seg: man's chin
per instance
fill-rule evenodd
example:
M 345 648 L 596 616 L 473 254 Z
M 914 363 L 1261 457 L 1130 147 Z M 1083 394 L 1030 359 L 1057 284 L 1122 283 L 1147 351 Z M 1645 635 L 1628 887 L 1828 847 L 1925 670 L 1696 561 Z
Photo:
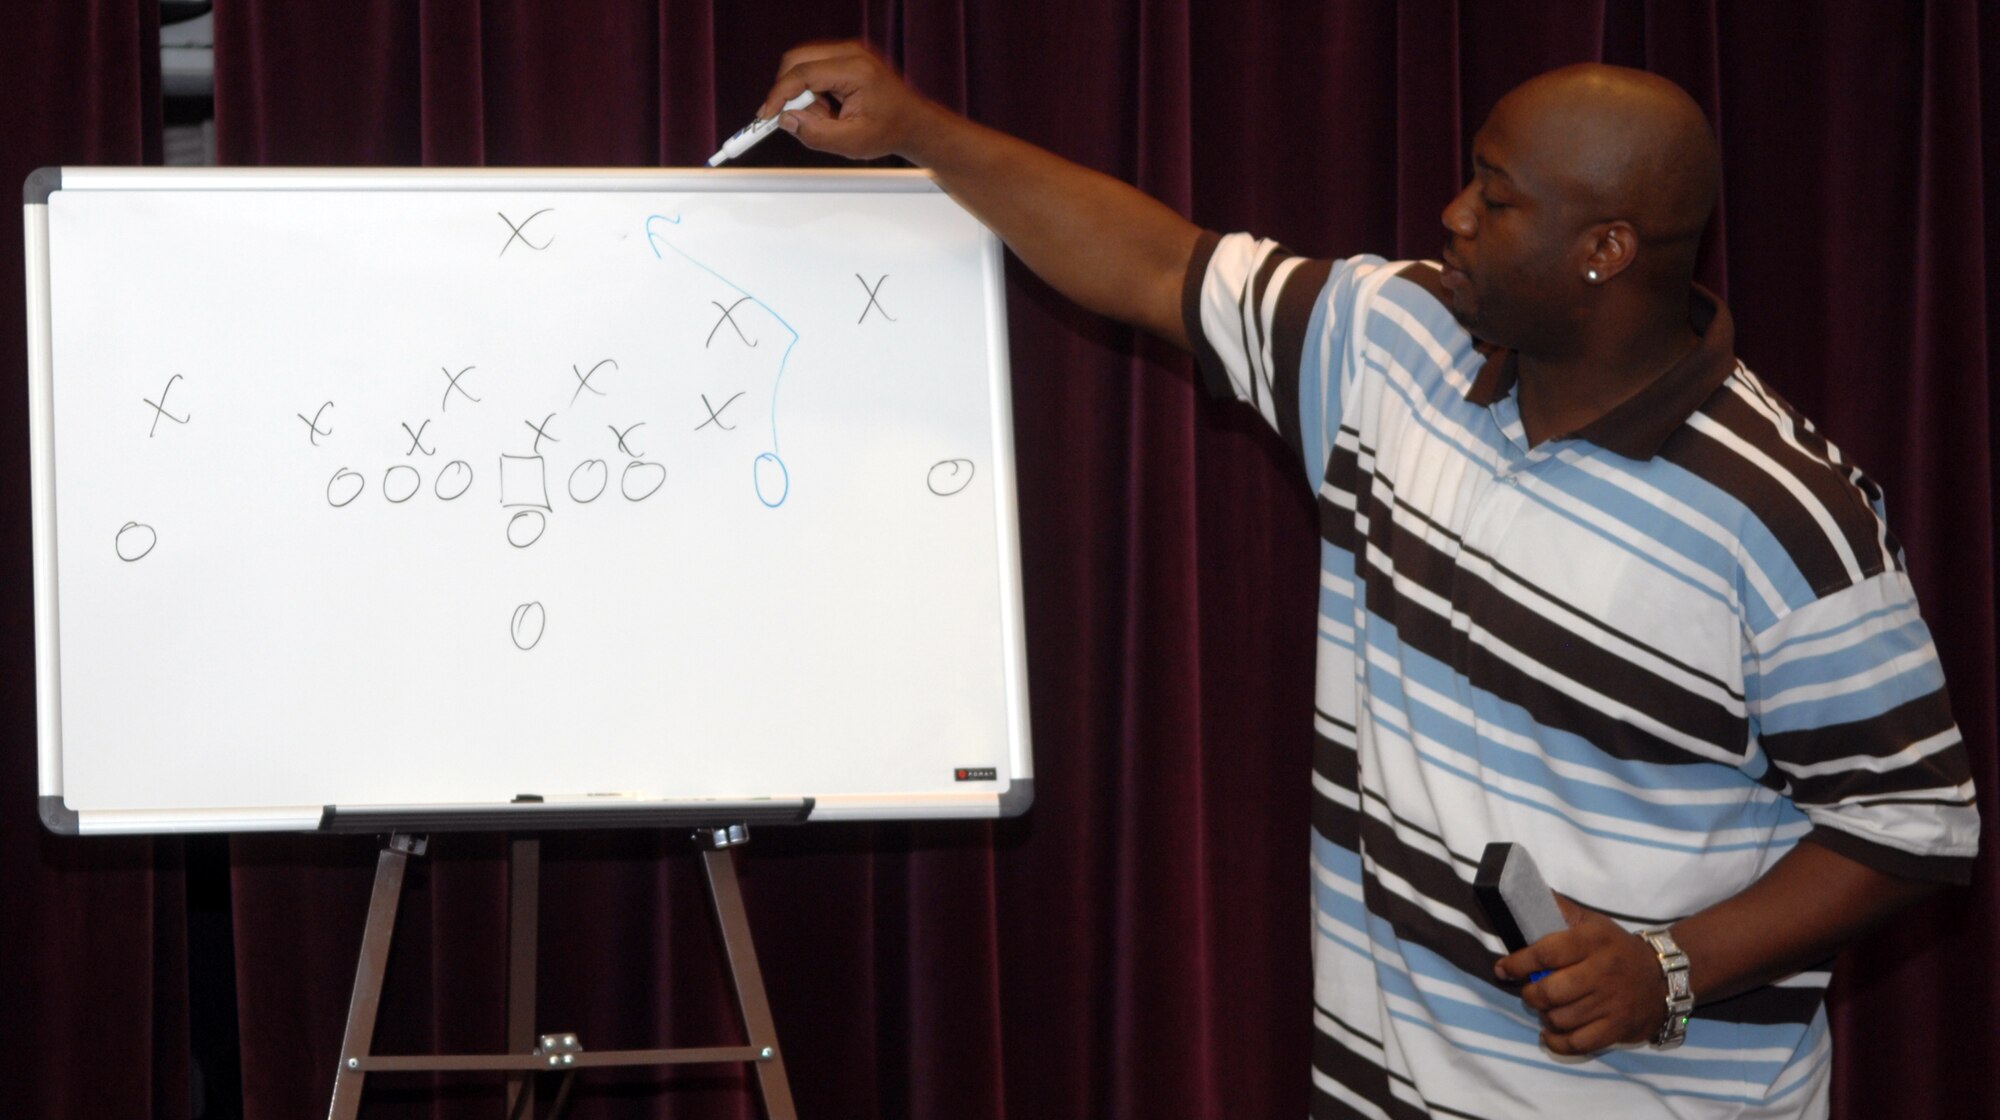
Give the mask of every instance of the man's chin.
M 1469 331 L 1475 332 L 1478 318 L 1476 305 L 1473 304 L 1464 288 L 1460 288 L 1451 292 L 1447 306 L 1453 317 Z

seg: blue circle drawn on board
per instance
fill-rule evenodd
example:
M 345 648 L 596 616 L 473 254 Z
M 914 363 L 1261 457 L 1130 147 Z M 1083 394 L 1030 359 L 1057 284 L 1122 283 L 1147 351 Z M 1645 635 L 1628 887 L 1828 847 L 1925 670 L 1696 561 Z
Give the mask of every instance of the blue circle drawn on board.
M 784 503 L 789 494 L 789 473 L 782 459 L 773 452 L 766 452 L 758 455 L 753 462 L 753 483 L 759 499 L 766 507 L 775 509 Z M 769 498 L 764 494 L 763 473 L 759 468 L 767 460 L 776 464 L 779 470 L 783 487 L 775 500 Z

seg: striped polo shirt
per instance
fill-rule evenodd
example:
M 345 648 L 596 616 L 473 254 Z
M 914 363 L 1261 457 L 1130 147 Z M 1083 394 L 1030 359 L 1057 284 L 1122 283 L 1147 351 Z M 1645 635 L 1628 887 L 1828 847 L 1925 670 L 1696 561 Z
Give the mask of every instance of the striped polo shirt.
M 1539 1020 L 1491 970 L 1504 947 L 1469 886 L 1488 841 L 1524 844 L 1553 888 L 1631 928 L 1666 925 L 1743 890 L 1804 838 L 1896 875 L 1967 881 L 1979 831 L 1970 773 L 1937 660 L 1873 483 L 1735 358 L 1728 310 L 1698 289 L 1689 302 L 1702 345 L 1640 393 L 1576 433 L 1528 447 L 1507 354 L 1483 352 L 1441 301 L 1436 267 L 1363 257 L 1334 262 L 1294 257 L 1269 240 L 1206 234 L 1188 271 L 1183 312 L 1206 384 L 1251 406 L 1283 436 L 1317 495 L 1321 537 L 1311 858 L 1315 962 L 1314 1117 L 1790 1117 L 1826 1114 L 1830 1054 L 1823 1000 L 1830 964 L 1698 1009 L 1680 1049 L 1620 1048 L 1586 1059 L 1556 1058 L 1538 1045 Z

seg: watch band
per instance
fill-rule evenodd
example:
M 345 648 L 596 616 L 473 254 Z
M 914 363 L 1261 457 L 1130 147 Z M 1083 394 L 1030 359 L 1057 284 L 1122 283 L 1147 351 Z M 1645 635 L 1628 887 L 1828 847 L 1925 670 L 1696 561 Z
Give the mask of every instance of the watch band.
M 1695 1000 L 1689 981 L 1689 961 L 1667 928 L 1636 931 L 1656 953 L 1667 983 L 1666 1018 L 1652 1040 L 1654 1048 L 1669 1049 L 1678 1046 L 1684 1041 Z

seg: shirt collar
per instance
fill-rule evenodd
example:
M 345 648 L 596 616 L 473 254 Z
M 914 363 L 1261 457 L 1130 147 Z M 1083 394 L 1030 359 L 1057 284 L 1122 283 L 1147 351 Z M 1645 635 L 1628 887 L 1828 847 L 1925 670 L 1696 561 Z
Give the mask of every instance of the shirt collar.
M 1735 368 L 1733 320 L 1725 304 L 1701 286 L 1692 285 L 1689 303 L 1689 323 L 1701 337 L 1700 344 L 1641 390 L 1586 426 L 1558 437 L 1582 439 L 1626 457 L 1642 461 L 1655 457 L 1668 439 L 1722 385 Z M 1518 378 L 1516 354 L 1503 348 L 1480 347 L 1488 357 L 1465 396 L 1467 402 L 1490 407 L 1514 389 Z

